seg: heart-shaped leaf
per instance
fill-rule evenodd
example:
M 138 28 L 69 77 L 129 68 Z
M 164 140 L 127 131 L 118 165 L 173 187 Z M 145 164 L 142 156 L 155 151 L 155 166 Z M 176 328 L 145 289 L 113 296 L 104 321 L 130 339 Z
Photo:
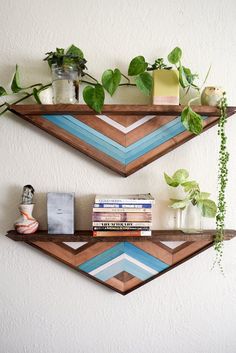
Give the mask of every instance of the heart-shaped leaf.
M 19 74 L 18 65 L 16 65 L 16 68 L 15 73 L 13 77 L 13 79 L 11 85 L 11 89 L 13 93 L 16 93 L 22 90 L 21 85 L 20 87 L 20 83 Z
M 164 172 L 164 176 L 166 183 L 170 186 L 175 187 L 179 186 L 179 183 L 169 176 L 165 173 Z
M 152 91 L 153 83 L 153 79 L 151 75 L 147 72 L 145 72 L 140 74 L 135 78 L 135 82 L 137 86 L 142 92 L 144 94 L 148 96 L 150 96 Z
M 107 70 L 103 73 L 102 78 L 102 82 L 103 86 L 108 93 L 112 96 L 115 92 L 119 85 L 121 80 L 121 74 L 120 70 L 116 68 L 114 71 L 110 69 Z
M 172 200 L 171 199 L 172 203 L 170 206 L 171 208 L 176 209 L 184 209 L 190 202 L 190 200 L 189 199 L 185 199 L 183 200 Z
M 197 182 L 195 181 L 188 181 L 180 184 L 184 187 L 184 191 L 187 192 L 191 192 L 193 190 L 199 189 L 199 186 Z
M 200 200 L 197 204 L 198 207 L 200 208 L 202 216 L 205 217 L 214 218 L 216 216 L 217 208 L 217 207 L 214 201 L 207 199 L 203 200 Z
M 98 113 L 101 113 L 102 108 L 104 103 L 105 95 L 103 87 L 99 84 L 96 84 L 94 87 L 90 86 L 86 86 L 83 91 L 83 96 L 84 100 L 88 106 L 94 110 Z
M 81 49 L 79 49 L 79 48 L 72 44 L 69 48 L 66 53 L 67 55 L 69 54 L 74 56 L 78 56 L 79 57 L 84 58 L 84 55 Z
M 189 174 L 187 170 L 183 169 L 180 169 L 176 171 L 172 177 L 174 180 L 175 181 L 179 183 L 180 184 L 181 184 L 186 181 L 189 176 Z
M 179 69 L 178 67 L 179 75 L 179 81 L 180 85 L 184 88 L 186 88 L 190 86 L 190 84 L 187 77 L 185 72 L 184 69 L 180 63 Z
M 187 107 L 184 108 L 181 115 L 181 120 L 185 128 L 191 132 L 197 135 L 201 133 L 203 128 L 203 126 L 202 117 L 198 114 L 194 112 L 191 108 L 187 106 Z
M 146 63 L 145 58 L 142 56 L 138 56 L 133 59 L 132 60 L 129 65 L 128 71 L 128 75 L 133 76 L 140 75 L 138 74 L 144 73 L 144 72 L 147 68 L 148 67 L 148 63 Z
M 168 57 L 168 61 L 173 64 L 177 64 L 180 60 L 182 56 L 182 50 L 178 47 L 174 48 L 169 54 Z

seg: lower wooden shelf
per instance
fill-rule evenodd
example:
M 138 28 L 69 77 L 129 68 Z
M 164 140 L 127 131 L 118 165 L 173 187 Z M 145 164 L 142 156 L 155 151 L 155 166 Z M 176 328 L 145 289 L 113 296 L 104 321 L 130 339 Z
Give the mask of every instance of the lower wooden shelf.
M 176 230 L 154 230 L 151 237 L 92 237 L 92 231 L 86 230 L 77 231 L 71 235 L 51 235 L 42 230 L 32 235 L 20 234 L 12 230 L 5 235 L 9 238 L 15 241 L 22 241 L 34 247 L 67 265 L 93 280 L 123 295 L 125 295 L 149 282 L 193 257 L 212 246 L 215 234 L 215 230 L 205 230 L 201 233 L 189 234 Z M 236 236 L 236 230 L 225 230 L 225 240 L 229 240 Z

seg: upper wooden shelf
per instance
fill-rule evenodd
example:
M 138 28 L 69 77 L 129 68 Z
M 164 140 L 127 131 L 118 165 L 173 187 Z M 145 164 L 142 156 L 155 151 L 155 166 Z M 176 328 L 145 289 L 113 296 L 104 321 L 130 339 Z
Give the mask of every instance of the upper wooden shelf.
M 113 114 L 117 113 L 122 115 L 151 114 L 159 115 L 163 116 L 168 115 L 179 115 L 182 111 L 185 106 L 177 105 L 143 105 L 133 104 L 129 105 L 125 104 L 105 104 L 102 110 L 102 114 Z M 32 104 L 22 105 L 19 104 L 15 105 L 11 105 L 10 110 L 15 113 L 19 113 L 23 114 L 32 115 L 41 113 L 44 114 L 57 114 L 76 113 L 80 114 L 81 113 L 89 115 L 93 114 L 97 114 L 90 108 L 86 105 L 82 104 L 52 104 L 48 105 L 38 104 Z M 219 109 L 215 107 L 207 106 L 192 106 L 193 110 L 197 113 L 208 116 L 219 116 Z M 230 116 L 236 112 L 236 107 L 228 107 L 228 116 Z
M 86 105 L 75 104 L 71 105 L 38 105 L 11 105 L 9 109 L 20 117 L 73 147 L 107 167 L 125 177 L 133 173 L 196 136 L 185 129 L 181 121 L 180 115 L 184 106 L 150 105 L 104 105 L 102 114 L 97 114 Z M 193 109 L 203 117 L 203 121 L 204 131 L 215 125 L 219 119 L 219 109 L 214 107 L 206 106 L 193 106 Z M 236 107 L 228 107 L 228 117 L 235 113 Z
M 203 241 L 201 240 L 209 241 L 213 241 L 216 230 L 205 230 L 201 233 L 185 233 L 179 230 L 152 230 L 152 236 L 132 237 L 134 236 L 124 237 L 92 237 L 92 230 L 77 230 L 74 234 L 70 235 L 60 234 L 50 234 L 45 230 L 41 230 L 36 233 L 27 235 L 28 234 L 19 234 L 14 230 L 9 230 L 6 236 L 15 241 L 31 241 L 54 242 L 85 242 L 93 240 L 95 242 L 117 242 L 130 241 L 134 242 L 145 241 L 153 241 L 151 242 L 160 241 Z M 229 240 L 236 236 L 236 230 L 225 230 L 225 240 Z

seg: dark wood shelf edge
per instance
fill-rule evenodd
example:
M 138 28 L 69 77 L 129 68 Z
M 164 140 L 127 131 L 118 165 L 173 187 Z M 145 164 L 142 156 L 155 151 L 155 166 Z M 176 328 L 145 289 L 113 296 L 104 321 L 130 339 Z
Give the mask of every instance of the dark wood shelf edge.
M 43 114 L 51 113 L 56 114 L 73 113 L 89 115 L 94 113 L 94 111 L 86 105 L 82 104 L 52 104 L 48 105 L 36 104 L 20 104 L 14 105 L 10 105 L 10 110 L 14 113 L 18 113 L 28 115 L 32 115 L 40 113 Z M 102 114 L 117 113 L 121 115 L 129 114 L 129 115 L 142 113 L 150 114 L 163 115 L 171 115 L 180 114 L 185 106 L 179 105 L 149 105 L 127 104 L 104 104 Z M 203 115 L 212 116 L 219 116 L 220 112 L 217 107 L 196 105 L 192 107 L 195 112 Z M 228 117 L 232 115 L 236 112 L 236 107 L 232 106 L 227 108 Z
M 120 237 L 92 237 L 92 230 L 78 230 L 73 234 L 69 235 L 61 234 L 50 234 L 45 230 L 41 230 L 29 235 L 25 234 L 18 234 L 15 230 L 11 230 L 7 232 L 6 236 L 11 239 L 15 241 L 27 241 L 31 242 L 35 241 L 50 242 L 86 242 L 90 241 L 97 242 L 112 242 L 133 241 L 131 242 L 140 241 L 173 241 L 213 241 L 216 230 L 205 230 L 201 233 L 185 233 L 179 230 L 152 230 L 152 237 L 148 236 L 136 237 L 132 236 Z M 229 240 L 236 237 L 236 230 L 226 229 L 224 239 Z

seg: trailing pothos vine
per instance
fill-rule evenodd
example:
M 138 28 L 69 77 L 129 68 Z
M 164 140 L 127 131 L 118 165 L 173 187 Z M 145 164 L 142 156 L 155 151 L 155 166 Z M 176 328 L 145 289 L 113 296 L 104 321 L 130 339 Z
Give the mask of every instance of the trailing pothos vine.
M 167 57 L 169 65 L 165 63 L 163 58 L 156 58 L 153 63 L 150 63 L 141 55 L 135 57 L 130 61 L 126 75 L 118 68 L 105 70 L 102 74 L 100 79 L 94 78 L 87 70 L 86 64 L 87 62 L 81 49 L 72 44 L 68 49 L 58 48 L 54 51 L 46 53 L 44 60 L 48 62 L 49 66 L 56 63 L 58 66 L 75 65 L 81 77 L 80 82 L 86 85 L 83 90 L 83 98 L 86 104 L 98 113 L 101 113 L 105 99 L 105 91 L 112 97 L 117 89 L 122 86 L 136 86 L 144 95 L 151 96 L 153 87 L 153 78 L 149 71 L 164 69 L 168 70 L 172 69 L 172 64 L 179 71 L 179 84 L 187 94 L 191 88 L 197 92 L 199 97 L 200 89 L 194 81 L 199 77 L 188 68 L 182 64 L 182 50 L 178 47 L 174 48 Z M 32 96 L 37 103 L 41 103 L 40 98 L 40 93 L 51 85 L 51 83 L 45 84 L 39 83 L 26 87 L 22 87 L 20 83 L 18 66 L 16 64 L 16 70 L 11 85 L 11 91 L 7 91 L 4 87 L 0 87 L 0 96 L 16 94 L 21 94 L 12 104 L 16 104 Z M 183 110 L 181 116 L 181 120 L 185 128 L 195 134 L 201 133 L 203 128 L 203 121 L 201 116 L 193 111 L 190 105 L 193 100 L 190 100 L 188 104 Z M 10 106 L 5 101 L 0 107 L 1 108 L 0 115 L 6 112 Z
M 216 257 L 214 262 L 213 267 L 217 264 L 223 274 L 222 258 L 223 254 L 224 238 L 225 220 L 226 210 L 227 205 L 226 204 L 225 195 L 228 179 L 228 169 L 229 153 L 227 149 L 227 137 L 225 131 L 225 125 L 227 121 L 227 102 L 226 93 L 224 92 L 219 104 L 220 112 L 220 117 L 218 125 L 218 134 L 220 137 L 220 144 L 218 164 L 218 204 L 216 218 L 216 233 L 214 241 L 214 248 L 216 252 Z

